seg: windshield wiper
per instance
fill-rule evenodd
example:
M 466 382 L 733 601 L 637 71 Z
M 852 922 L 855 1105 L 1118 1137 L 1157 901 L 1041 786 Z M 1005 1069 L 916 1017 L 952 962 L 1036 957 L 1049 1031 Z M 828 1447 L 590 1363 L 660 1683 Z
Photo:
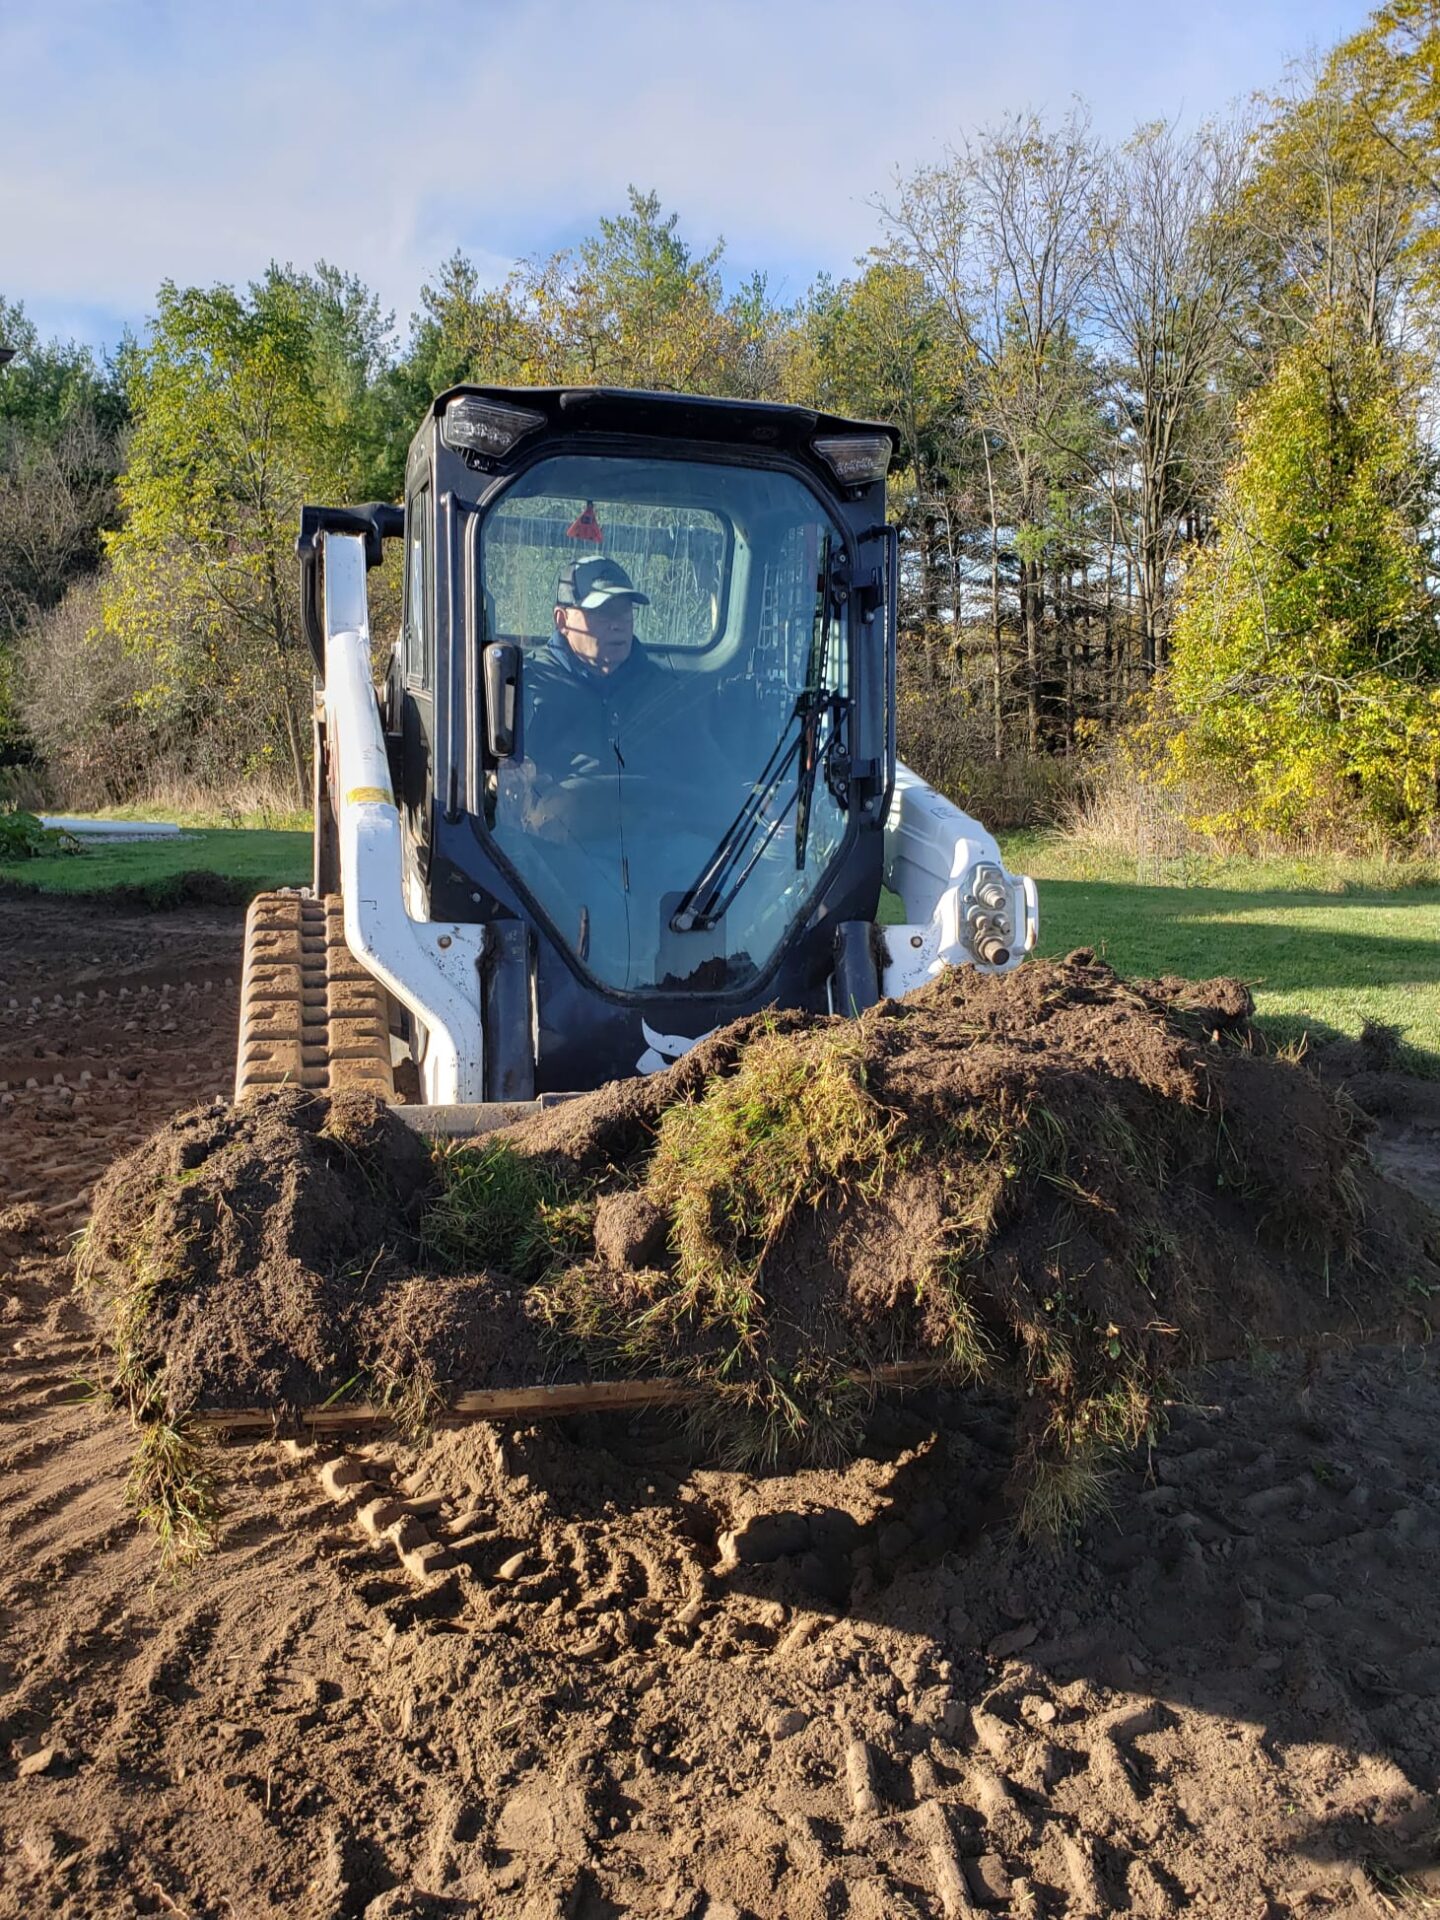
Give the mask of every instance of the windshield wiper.
M 800 741 L 801 759 L 796 799 L 797 811 L 795 862 L 798 871 L 805 866 L 814 789 L 821 764 L 831 758 L 845 704 L 840 695 L 824 694 L 809 701 L 803 715 Z M 820 726 L 827 711 L 831 716 L 831 731 L 822 750 L 820 742 Z M 832 771 L 830 781 L 833 792 L 836 782 Z
M 800 784 L 781 810 L 765 824 L 765 831 L 736 877 L 735 871 L 755 835 L 763 813 L 782 786 L 803 745 L 803 729 L 792 737 L 793 714 L 753 790 L 670 919 L 670 927 L 674 932 L 709 931 L 721 919 L 798 801 Z
M 828 710 L 838 723 L 844 700 L 826 687 L 832 621 L 830 540 L 827 534 L 822 546 L 819 570 L 820 609 L 812 630 L 806 683 L 754 789 L 671 917 L 670 928 L 677 933 L 711 930 L 719 922 L 790 815 L 796 810 L 795 861 L 797 871 L 804 869 L 815 781 L 822 757 L 819 734 L 823 717 Z M 762 817 L 798 759 L 799 769 L 795 789 L 781 810 L 766 821 L 762 838 L 750 849 Z M 833 726 L 826 752 L 836 735 Z

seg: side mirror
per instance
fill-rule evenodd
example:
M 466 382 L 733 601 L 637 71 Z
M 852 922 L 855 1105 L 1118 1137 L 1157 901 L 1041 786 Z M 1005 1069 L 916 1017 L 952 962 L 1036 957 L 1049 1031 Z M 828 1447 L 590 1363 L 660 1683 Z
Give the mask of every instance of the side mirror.
M 485 646 L 482 655 L 486 747 L 489 758 L 496 761 L 514 756 L 519 751 L 521 666 L 521 648 L 513 642 L 496 640 Z

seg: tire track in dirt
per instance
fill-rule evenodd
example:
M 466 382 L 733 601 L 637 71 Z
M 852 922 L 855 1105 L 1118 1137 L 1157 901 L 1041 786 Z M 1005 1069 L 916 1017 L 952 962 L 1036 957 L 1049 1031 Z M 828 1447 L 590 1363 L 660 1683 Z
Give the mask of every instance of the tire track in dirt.
M 71 1232 L 82 1222 L 91 1186 L 108 1162 L 178 1109 L 227 1092 L 232 1079 L 241 916 L 233 913 L 121 914 L 55 899 L 0 900 L 0 1120 L 8 1149 L 0 1159 L 0 1214 L 15 1205 L 34 1206 L 51 1233 Z

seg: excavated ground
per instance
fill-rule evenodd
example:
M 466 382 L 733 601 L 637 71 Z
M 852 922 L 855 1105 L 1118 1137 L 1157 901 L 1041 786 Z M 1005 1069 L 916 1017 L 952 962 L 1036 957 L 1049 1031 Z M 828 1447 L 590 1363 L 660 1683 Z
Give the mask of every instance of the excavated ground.
M 704 1468 L 658 1420 L 443 1432 L 421 1450 L 384 1440 L 335 1457 L 269 1444 L 239 1450 L 219 1548 L 176 1585 L 155 1582 L 154 1544 L 125 1515 L 128 1427 L 75 1395 L 94 1345 L 63 1254 L 103 1165 L 167 1115 L 226 1090 L 239 922 L 222 915 L 131 916 L 0 901 L 0 1369 L 0 1462 L 0 1914 L 254 1916 L 723 1916 L 1202 1914 L 1232 1916 L 1420 1914 L 1440 1896 L 1440 1660 L 1432 1622 L 1440 1564 L 1440 1370 L 1425 1345 L 1384 1343 L 1227 1365 L 1191 1377 L 1153 1456 L 1134 1458 L 1111 1486 L 1113 1512 L 1049 1555 L 1019 1542 L 1002 1515 L 1015 1409 L 997 1393 L 935 1393 L 877 1407 L 853 1465 L 763 1477 Z M 1387 1115 L 1379 1145 L 1424 1179 L 1437 1146 L 1432 1091 L 1356 1061 L 1354 1086 Z

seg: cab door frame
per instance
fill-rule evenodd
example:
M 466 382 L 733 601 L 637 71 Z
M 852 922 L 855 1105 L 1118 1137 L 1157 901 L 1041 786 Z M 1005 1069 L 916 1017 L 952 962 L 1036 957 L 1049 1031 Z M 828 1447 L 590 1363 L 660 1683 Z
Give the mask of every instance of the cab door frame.
M 437 646 L 434 489 L 428 467 L 413 474 L 407 482 L 404 599 L 398 683 L 399 705 L 398 728 L 401 738 L 401 782 L 397 796 L 406 831 L 407 851 L 422 882 L 427 881 L 433 848 L 436 769 L 436 716 Z

